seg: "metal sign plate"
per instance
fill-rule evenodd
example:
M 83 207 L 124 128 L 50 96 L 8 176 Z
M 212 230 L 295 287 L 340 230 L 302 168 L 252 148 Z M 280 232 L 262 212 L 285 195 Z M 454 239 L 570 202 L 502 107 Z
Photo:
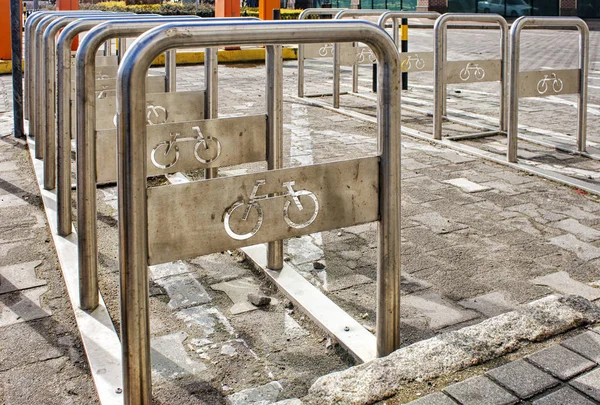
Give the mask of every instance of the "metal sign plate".
M 519 73 L 519 97 L 545 97 L 554 95 L 571 94 L 576 94 L 580 92 L 580 69 L 572 69 L 570 70 L 553 70 L 527 71 Z
M 187 91 L 170 93 L 157 92 L 147 93 L 147 119 L 153 124 L 159 124 L 188 121 L 199 120 L 204 118 L 204 91 Z M 115 129 L 116 97 L 104 97 L 96 100 L 96 130 Z
M 248 116 L 184 122 L 147 126 L 147 153 L 148 159 L 147 170 L 148 176 L 215 167 L 229 166 L 266 160 L 266 138 L 267 128 L 266 115 Z M 117 147 L 116 130 L 97 131 L 96 141 L 97 149 L 97 183 L 101 184 L 115 182 L 117 178 Z
M 241 247 L 370 222 L 378 221 L 379 156 L 263 172 L 153 188 L 148 189 L 148 209 L 149 265 L 189 258 Z
M 446 82 L 448 84 L 474 83 L 481 82 L 487 82 L 500 81 L 502 72 L 502 60 L 475 60 L 473 61 L 449 61 L 445 62 Z
M 304 44 L 304 59 L 329 58 L 333 58 L 333 43 L 324 43 L 320 44 Z M 355 54 L 355 50 L 352 43 L 340 43 L 340 63 L 343 65 L 352 65 L 354 62 Z
M 376 59 L 375 55 L 372 51 L 370 47 L 366 46 L 358 46 L 354 49 L 356 54 L 355 59 L 356 63 L 361 64 L 372 64 L 377 62 Z
M 433 52 L 407 52 L 400 54 L 401 60 L 401 66 L 402 72 L 418 72 L 433 71 Z

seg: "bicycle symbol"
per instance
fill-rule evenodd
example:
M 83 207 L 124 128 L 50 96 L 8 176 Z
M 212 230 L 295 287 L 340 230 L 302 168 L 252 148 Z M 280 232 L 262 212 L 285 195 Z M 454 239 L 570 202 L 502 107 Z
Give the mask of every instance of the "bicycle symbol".
M 370 48 L 362 47 L 359 52 L 356 56 L 356 62 L 359 63 L 364 63 L 367 57 L 368 57 L 368 61 L 371 63 L 375 63 L 376 61 L 375 55 L 373 53 Z
M 537 85 L 537 90 L 539 94 L 544 94 L 548 91 L 549 87 L 547 82 L 552 81 L 552 87 L 555 93 L 560 93 L 563 89 L 563 81 L 557 77 L 556 73 L 552 73 L 549 78 L 549 75 L 544 75 L 544 78 L 539 81 Z
M 168 114 L 167 110 L 161 106 L 147 105 L 147 119 L 148 125 L 152 125 L 163 124 L 167 122 Z
M 333 44 L 324 44 L 319 50 L 318 52 L 320 56 L 324 57 L 329 56 L 333 56 L 333 51 L 334 47 Z
M 192 128 L 192 130 L 197 133 L 197 137 L 179 138 L 182 134 L 178 132 L 169 134 L 170 140 L 159 142 L 153 149 L 151 153 L 151 161 L 157 168 L 164 169 L 168 169 L 174 166 L 178 162 L 180 155 L 179 148 L 177 142 L 183 142 L 192 140 L 196 140 L 194 151 L 195 158 L 200 162 L 206 164 L 210 163 L 218 159 L 221 153 L 221 144 L 218 138 L 210 136 L 204 136 L 198 126 Z M 159 157 L 163 162 L 159 163 Z
M 232 238 L 238 240 L 244 240 L 248 239 L 257 233 L 260 229 L 262 225 L 264 216 L 263 211 L 259 203 L 265 200 L 279 198 L 291 197 L 291 201 L 287 199 L 283 208 L 283 215 L 284 219 L 289 226 L 296 229 L 301 229 L 306 227 L 313 223 L 318 214 L 319 208 L 318 200 L 314 193 L 307 190 L 302 190 L 296 191 L 292 188 L 295 186 L 295 181 L 291 181 L 282 183 L 282 187 L 288 190 L 280 195 L 270 196 L 268 194 L 260 195 L 256 195 L 260 186 L 266 184 L 266 180 L 257 180 L 251 193 L 250 198 L 247 202 L 242 199 L 237 201 L 227 209 L 224 219 L 224 225 L 226 233 Z M 230 219 L 237 208 L 246 206 L 241 218 L 242 221 L 248 221 L 251 210 L 255 209 L 257 213 L 256 223 L 250 231 L 246 233 L 238 233 L 231 229 Z M 301 223 L 295 222 L 290 218 L 290 206 L 292 200 L 297 210 L 302 212 L 305 208 L 299 197 L 308 197 L 314 204 L 314 212 L 310 218 Z
M 164 107 L 160 106 L 148 105 L 147 108 L 147 117 L 146 115 L 148 125 L 154 125 L 163 124 L 167 122 L 168 115 L 168 111 Z M 117 125 L 117 114 L 115 114 L 113 119 L 113 123 L 116 128 Z M 99 96 L 98 98 L 103 98 Z M 101 91 L 105 92 L 106 90 Z
M 409 71 L 412 66 L 412 65 L 411 61 L 415 61 L 415 68 L 418 70 L 422 70 L 425 66 L 425 62 L 417 53 L 414 57 L 410 56 L 403 60 L 401 64 L 401 67 L 403 71 Z
M 468 63 L 465 68 L 463 68 L 460 72 L 460 79 L 464 81 L 468 81 L 471 77 L 471 73 L 473 73 L 474 78 L 478 80 L 482 80 L 485 76 L 485 72 L 484 69 L 479 66 L 479 64 L 473 63 Z

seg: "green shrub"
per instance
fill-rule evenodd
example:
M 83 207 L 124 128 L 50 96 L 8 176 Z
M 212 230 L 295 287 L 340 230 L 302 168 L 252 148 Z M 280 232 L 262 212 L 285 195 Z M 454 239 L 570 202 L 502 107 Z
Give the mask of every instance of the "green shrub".
M 214 9 L 212 5 L 202 2 L 199 5 L 197 14 L 194 3 L 179 3 L 167 2 L 160 4 L 136 4 L 128 5 L 123 1 L 107 1 L 94 4 L 80 4 L 80 9 L 120 12 L 133 12 L 139 14 L 179 15 L 197 15 L 201 17 L 214 17 Z

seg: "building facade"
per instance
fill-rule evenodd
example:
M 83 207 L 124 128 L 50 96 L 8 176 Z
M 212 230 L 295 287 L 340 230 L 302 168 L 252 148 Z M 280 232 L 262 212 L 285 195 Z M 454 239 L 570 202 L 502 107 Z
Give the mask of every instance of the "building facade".
M 418 0 L 416 9 L 424 11 L 453 12 L 482 13 L 497 13 L 509 17 L 517 17 L 525 15 L 552 16 L 579 16 L 585 18 L 600 18 L 600 0 Z

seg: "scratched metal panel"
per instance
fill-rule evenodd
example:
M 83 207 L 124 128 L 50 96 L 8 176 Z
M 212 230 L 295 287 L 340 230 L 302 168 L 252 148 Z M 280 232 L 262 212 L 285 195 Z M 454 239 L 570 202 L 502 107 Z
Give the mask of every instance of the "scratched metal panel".
M 476 60 L 472 61 L 448 61 L 445 63 L 446 81 L 447 84 L 475 83 L 480 82 L 486 82 L 501 81 L 502 64 L 502 60 Z
M 148 159 L 147 168 L 149 176 L 214 167 L 221 167 L 266 160 L 266 140 L 267 126 L 266 115 L 225 118 L 154 125 L 147 125 L 147 153 Z M 117 149 L 116 130 L 97 131 L 96 141 L 97 145 L 97 184 L 114 183 L 117 179 Z M 176 133 L 178 135 L 169 150 L 169 142 Z M 200 130 L 201 138 L 198 133 L 194 126 Z
M 173 93 L 155 92 L 147 94 L 148 118 L 152 124 L 157 124 L 188 121 L 204 119 L 204 91 L 186 91 Z M 116 97 L 104 97 L 96 100 L 96 130 L 116 129 L 114 118 L 116 114 Z
M 433 52 L 406 52 L 400 54 L 401 60 L 401 67 L 403 72 L 418 72 L 433 71 Z
M 148 214 L 149 264 L 158 264 L 261 243 L 370 222 L 378 221 L 379 157 L 368 157 L 359 159 L 270 171 L 153 188 L 148 189 Z M 298 209 L 294 196 L 299 200 L 303 210 Z M 282 193 L 276 197 L 266 197 L 274 193 Z M 249 207 L 246 221 L 242 218 Z
M 519 72 L 519 97 L 544 97 L 556 95 L 571 94 L 576 94 L 580 92 L 580 69 L 572 69 L 568 70 L 547 70 Z

